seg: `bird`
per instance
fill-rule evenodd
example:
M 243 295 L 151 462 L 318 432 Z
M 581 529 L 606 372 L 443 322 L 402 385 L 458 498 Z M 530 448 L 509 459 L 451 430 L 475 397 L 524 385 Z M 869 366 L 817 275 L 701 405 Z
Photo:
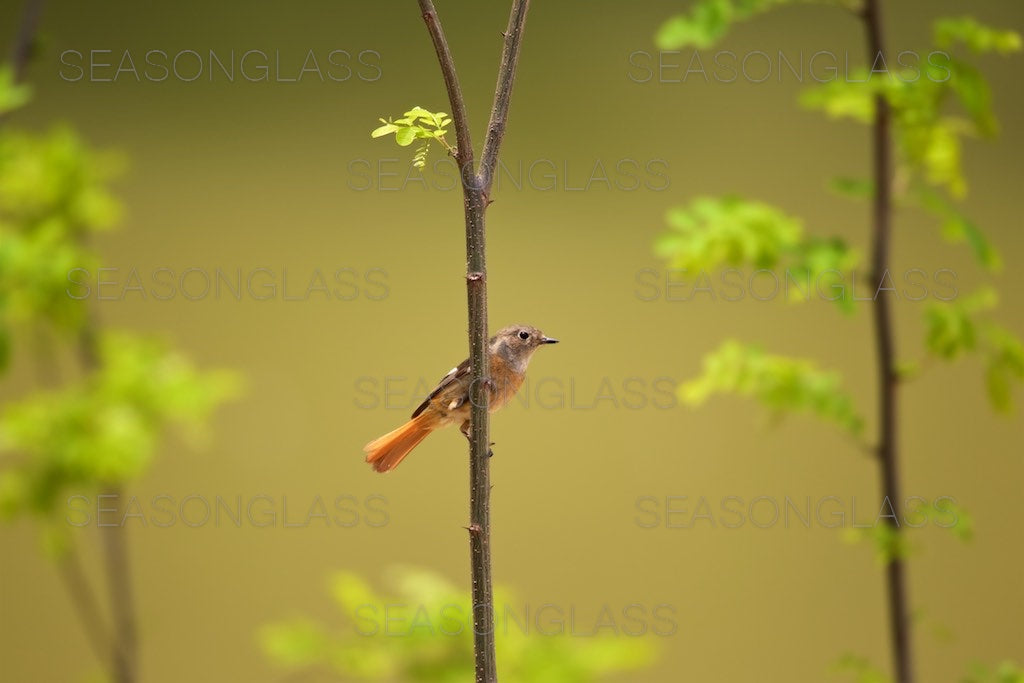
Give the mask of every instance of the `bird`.
M 460 429 L 468 438 L 470 425 L 471 403 L 470 397 L 471 371 L 470 362 L 468 358 L 447 373 L 412 414 L 410 420 L 396 429 L 366 444 L 364 448 L 367 462 L 378 472 L 387 472 L 397 467 L 416 446 L 435 430 L 454 423 L 460 423 Z M 523 382 L 528 365 L 535 351 L 543 345 L 556 344 L 559 340 L 545 336 L 540 330 L 532 326 L 521 324 L 504 327 L 489 339 L 487 349 L 491 381 L 488 385 L 489 393 L 489 411 L 493 412 L 501 408 L 516 394 Z

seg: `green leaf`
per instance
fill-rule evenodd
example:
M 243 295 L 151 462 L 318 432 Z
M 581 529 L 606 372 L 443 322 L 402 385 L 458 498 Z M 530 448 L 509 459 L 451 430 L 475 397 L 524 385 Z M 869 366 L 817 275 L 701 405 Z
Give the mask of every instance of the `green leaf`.
M 82 246 L 82 235 L 109 229 L 115 225 L 120 215 L 120 206 L 107 187 L 122 165 L 116 155 L 93 151 L 70 129 L 58 128 L 46 134 L 25 133 L 4 129 L 0 134 L 0 316 L 0 326 L 38 319 L 53 324 L 63 331 L 76 330 L 83 320 L 83 301 L 68 296 L 69 274 L 75 269 L 95 270 L 95 256 Z
M 986 341 L 987 351 L 985 379 L 990 401 L 996 411 L 1009 414 L 1013 408 L 1013 388 L 1024 383 L 1024 344 L 1010 332 L 1001 326 L 991 324 L 986 327 L 984 333 Z
M 10 363 L 11 349 L 11 342 L 9 329 L 0 323 L 0 374 L 4 373 L 8 368 Z
M 95 487 L 128 481 L 142 473 L 150 462 L 160 439 L 171 426 L 183 429 L 185 436 L 201 437 L 204 419 L 220 403 L 238 393 L 238 382 L 234 375 L 222 372 L 198 373 L 182 355 L 169 351 L 157 343 L 121 334 L 107 334 L 101 341 L 99 370 L 58 391 L 41 393 L 7 405 L 0 419 L 0 452 L 16 453 L 23 457 L 17 467 L 17 512 L 46 515 L 54 511 L 60 494 L 69 487 Z
M 300 677 L 313 673 L 342 680 L 405 681 L 412 683 L 457 683 L 472 679 L 473 630 L 471 596 L 437 574 L 424 569 L 406 568 L 385 572 L 389 579 L 387 592 L 378 595 L 366 582 L 351 573 L 339 573 L 332 583 L 332 594 L 345 605 L 343 623 L 322 623 L 302 616 L 262 627 L 259 640 L 267 657 Z M 548 624 L 546 612 L 532 612 L 504 586 L 495 587 L 495 628 L 498 632 L 496 655 L 506 683 L 593 683 L 619 673 L 644 669 L 654 661 L 656 649 L 650 639 L 599 631 L 582 638 L 570 635 L 568 623 L 561 632 L 557 624 Z M 549 605 L 553 618 L 566 618 L 559 605 Z M 648 613 L 649 621 L 665 616 Z M 577 622 L 572 628 L 582 631 L 586 628 Z
M 752 263 L 759 267 L 772 267 L 780 261 L 782 254 L 798 244 L 803 229 L 800 221 L 767 204 L 728 196 L 721 198 L 702 197 L 693 200 L 689 206 L 671 209 L 665 217 L 670 229 L 655 244 L 656 253 L 663 258 L 668 259 L 673 267 L 697 270 Z
M 945 360 L 952 360 L 976 348 L 978 335 L 975 316 L 978 312 L 988 310 L 995 306 L 995 291 L 987 287 L 962 300 L 949 302 L 933 303 L 925 308 L 926 346 L 930 353 Z
M 979 71 L 972 66 L 963 62 L 952 60 L 949 66 L 950 70 L 949 85 L 971 118 L 977 132 L 981 135 L 987 137 L 993 137 L 998 131 L 998 125 L 992 107 L 992 98 L 990 88 Z
M 856 683 L 891 683 L 891 679 L 885 674 L 868 659 L 862 656 L 853 654 L 846 654 L 838 660 L 834 668 L 838 672 L 851 675 Z
M 417 133 L 421 128 L 411 126 L 399 129 L 396 133 L 396 141 L 399 146 L 409 146 L 416 139 Z
M 313 621 L 305 619 L 295 619 L 290 621 L 264 626 L 260 632 L 260 642 L 267 655 L 282 665 L 290 667 L 309 666 L 320 660 L 328 650 L 328 637 Z
M 961 683 L 1024 683 L 1024 669 L 1016 662 L 1007 660 L 1000 663 L 994 669 L 977 663 L 972 666 L 970 674 Z
M 698 0 L 688 14 L 679 14 L 663 22 L 656 33 L 655 42 L 660 50 L 672 50 L 690 47 L 701 49 L 710 47 L 723 37 L 732 23 L 747 19 L 756 14 L 787 3 L 794 0 Z
M 939 193 L 923 187 L 918 194 L 921 206 L 941 220 L 942 237 L 952 243 L 966 242 L 981 265 L 993 272 L 1000 270 L 1002 265 L 1000 254 L 990 243 L 985 235 L 974 223 L 961 213 L 957 207 L 948 201 Z
M 404 114 L 407 119 L 414 120 L 418 118 L 424 118 L 432 121 L 434 114 L 419 106 L 415 106 Z
M 693 272 L 714 270 L 726 267 L 751 266 L 761 269 L 785 268 L 785 277 L 795 276 L 802 284 L 786 290 L 792 302 L 809 299 L 812 292 L 839 291 L 835 296 L 828 296 L 846 311 L 853 310 L 852 290 L 842 285 L 843 274 L 856 266 L 858 256 L 841 241 L 805 238 L 801 221 L 768 204 L 728 196 L 720 198 L 698 197 L 687 206 L 672 208 L 665 217 L 670 229 L 655 241 L 655 251 L 658 256 L 667 260 L 671 268 Z
M 970 49 L 978 53 L 995 52 L 1003 55 L 1021 50 L 1022 43 L 1020 35 L 1015 31 L 994 29 L 978 22 L 975 18 L 968 16 L 953 18 L 944 18 L 936 20 L 933 26 L 934 41 L 939 47 L 946 48 L 952 47 L 956 43 L 963 43 Z
M 0 116 L 25 105 L 31 99 L 31 89 L 28 85 L 16 83 L 13 68 L 7 64 L 2 64 L 0 68 Z
M 799 102 L 804 108 L 823 111 L 829 118 L 850 118 L 861 123 L 869 123 L 873 120 L 875 105 L 874 98 L 880 90 L 880 79 L 874 76 L 869 78 L 866 70 L 860 69 L 848 80 L 840 79 L 817 85 L 801 92 Z
M 874 192 L 874 186 L 871 181 L 857 178 L 839 177 L 832 180 L 829 185 L 830 189 L 838 194 L 854 198 L 864 198 L 872 196 Z
M 398 126 L 393 123 L 385 123 L 385 125 L 378 127 L 371 132 L 371 138 L 378 138 L 400 130 L 399 126 Z
M 774 418 L 793 412 L 806 412 L 834 423 L 855 436 L 861 432 L 863 421 L 855 410 L 851 399 L 842 389 L 841 377 L 838 373 L 821 370 L 810 360 L 767 354 L 755 346 L 744 345 L 736 341 L 727 340 L 718 349 L 704 356 L 703 375 L 679 387 L 679 395 L 682 401 L 692 406 L 701 405 L 713 394 L 732 394 L 753 398 L 769 410 Z

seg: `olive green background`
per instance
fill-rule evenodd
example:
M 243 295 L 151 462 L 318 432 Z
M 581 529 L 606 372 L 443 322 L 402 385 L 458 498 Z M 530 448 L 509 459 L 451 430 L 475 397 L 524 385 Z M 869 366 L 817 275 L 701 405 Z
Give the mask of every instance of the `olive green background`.
M 145 681 L 275 681 L 282 675 L 260 653 L 255 634 L 262 623 L 301 613 L 341 623 L 327 596 L 326 577 L 340 567 L 372 577 L 394 564 L 424 565 L 468 587 L 466 444 L 455 429 L 431 437 L 397 472 L 381 477 L 362 463 L 361 445 L 405 420 L 417 393 L 466 355 L 463 233 L 460 196 L 447 179 L 428 171 L 427 184 L 403 181 L 413 150 L 368 137 L 378 118 L 416 106 L 449 110 L 431 46 L 414 3 L 179 3 L 159 6 L 112 2 L 50 5 L 41 26 L 46 51 L 28 73 L 37 97 L 11 123 L 38 130 L 69 121 L 97 147 L 120 149 L 129 165 L 115 187 L 128 209 L 121 230 L 96 239 L 114 285 L 89 295 L 104 324 L 162 335 L 206 367 L 233 367 L 246 377 L 246 394 L 216 414 L 208 445 L 198 453 L 172 438 L 146 476 L 131 488 L 149 517 L 153 496 L 272 499 L 277 518 L 268 526 L 177 522 L 167 529 L 129 519 Z M 728 336 L 757 342 L 774 351 L 809 355 L 840 371 L 873 431 L 873 349 L 867 310 L 845 318 L 829 302 L 687 301 L 637 278 L 641 269 L 662 267 L 651 251 L 667 208 L 703 194 L 733 193 L 774 203 L 803 218 L 809 231 L 866 246 L 867 207 L 827 192 L 828 178 L 867 172 L 868 130 L 798 109 L 799 82 L 789 74 L 762 82 L 639 82 L 629 54 L 654 51 L 654 29 L 685 2 L 537 2 L 531 11 L 502 158 L 510 168 L 535 166 L 535 186 L 502 181 L 488 215 L 490 316 L 493 327 L 523 320 L 564 341 L 535 356 L 527 395 L 493 420 L 493 574 L 535 609 L 551 602 L 589 628 L 602 607 L 671 605 L 677 627 L 671 636 L 646 635 L 663 649 L 659 665 L 633 681 L 837 681 L 830 667 L 846 651 L 888 664 L 883 575 L 870 546 L 846 544 L 844 530 L 794 524 L 682 527 L 703 495 L 718 519 L 721 498 L 840 499 L 848 517 L 872 520 L 878 503 L 874 462 L 830 427 L 800 416 L 769 430 L 751 403 L 722 398 L 697 411 L 673 405 L 664 386 L 698 374 L 702 355 Z M 1020 626 L 1024 613 L 1020 513 L 1024 421 L 990 414 L 976 360 L 934 368 L 901 393 L 903 471 L 907 496 L 951 496 L 972 513 L 977 535 L 969 545 L 933 526 L 914 534 L 910 597 L 919 616 L 914 638 L 922 682 L 956 682 L 970 661 L 1024 660 Z M 0 666 L 6 681 L 79 681 L 96 667 L 53 568 L 38 552 L 37 528 L 20 522 L 0 529 Z M 1000 320 L 1024 335 L 1024 241 L 1020 234 L 1022 57 L 983 57 L 1004 131 L 996 144 L 968 143 L 964 164 L 971 187 L 965 207 L 1002 251 Z M 282 77 L 295 75 L 308 51 L 377 52 L 346 81 L 249 82 L 240 77 L 157 82 L 62 80 L 61 51 L 132 53 L 140 70 L 147 50 L 280 54 Z M 820 49 L 862 60 L 862 26 L 840 10 L 796 5 L 736 26 L 720 49 L 807 58 Z M 493 90 L 507 3 L 442 2 L 439 8 L 458 66 L 479 143 Z M 987 280 L 965 247 L 942 243 L 934 221 L 910 209 L 897 211 L 893 269 L 954 270 L 961 296 Z M 1015 2 L 886 2 L 889 50 L 926 50 L 933 17 L 969 12 L 994 25 L 1024 29 L 1024 7 Z M 248 272 L 267 267 L 279 285 L 272 297 L 153 298 L 151 275 L 159 269 Z M 599 161 L 611 176 L 622 159 L 665 160 L 649 188 L 583 187 Z M 922 302 L 901 300 L 896 307 L 901 358 L 920 356 Z M 344 267 L 360 288 L 351 301 L 304 291 L 318 270 L 328 278 Z M 350 528 L 302 521 L 318 497 L 329 505 L 343 495 Z M 30 387 L 28 368 L 19 363 L 1 390 L 10 398 Z M 5 41 L 13 34 L 20 8 L 9 2 L 0 11 Z M 123 291 L 134 267 L 151 294 Z

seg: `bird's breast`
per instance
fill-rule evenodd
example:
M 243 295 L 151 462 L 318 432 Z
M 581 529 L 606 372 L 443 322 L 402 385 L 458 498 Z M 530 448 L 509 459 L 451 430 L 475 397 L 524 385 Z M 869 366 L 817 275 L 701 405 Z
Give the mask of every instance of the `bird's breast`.
M 492 412 L 502 407 L 517 393 L 524 381 L 525 373 L 519 372 L 512 368 L 500 355 L 492 356 L 490 369 L 492 380 L 489 409 Z

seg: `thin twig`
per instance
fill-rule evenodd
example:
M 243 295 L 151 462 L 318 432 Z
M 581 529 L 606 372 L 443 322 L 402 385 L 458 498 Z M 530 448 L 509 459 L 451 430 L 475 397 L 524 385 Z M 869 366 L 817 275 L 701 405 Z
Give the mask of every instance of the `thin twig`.
M 137 678 L 137 646 L 135 614 L 131 587 L 130 568 L 125 540 L 126 528 L 118 523 L 101 529 L 104 553 L 104 564 L 106 569 L 115 636 L 113 645 L 115 662 L 114 679 L 116 683 L 134 683 Z M 121 491 L 119 487 L 113 486 L 105 489 L 104 495 L 113 496 L 116 500 L 121 501 Z
M 467 180 L 474 171 L 474 153 L 466 109 L 453 58 L 435 9 L 432 0 L 418 0 L 422 15 L 435 49 L 441 69 L 452 111 L 452 118 L 456 131 L 456 160 Z
M 24 6 L 21 23 L 11 54 L 11 60 L 14 81 L 19 82 L 23 79 L 34 48 L 36 33 L 43 7 L 43 0 L 27 0 Z
M 104 552 L 104 565 L 106 573 L 111 610 L 113 618 L 113 651 L 111 656 L 114 666 L 112 673 L 115 683 L 134 683 L 137 679 L 137 632 L 128 553 L 125 539 L 127 530 L 124 525 L 103 526 L 100 530 Z M 79 332 L 77 348 L 81 365 L 86 374 L 100 370 L 101 362 L 97 332 L 99 326 L 94 313 L 88 310 Z M 111 496 L 120 502 L 122 493 L 119 485 L 104 486 L 103 495 Z
M 10 57 L 11 63 L 13 82 L 17 84 L 23 81 L 28 64 L 32 56 L 35 43 L 35 37 L 43 7 L 43 0 L 26 0 L 22 14 L 21 22 L 13 45 Z M 11 113 L 11 111 L 0 113 L 0 125 L 4 122 Z
M 878 456 L 880 468 L 882 493 L 894 506 L 902 500 L 898 456 L 898 375 L 895 368 L 896 351 L 890 297 L 879 296 L 872 305 L 878 372 L 878 409 L 879 429 Z M 891 108 L 883 92 L 875 96 L 875 110 L 872 134 L 874 188 L 872 218 L 873 222 L 871 266 L 875 282 L 887 271 L 890 258 L 893 180 Z M 904 560 L 899 557 L 891 557 L 886 567 L 888 607 L 896 683 L 914 683 L 912 660 L 908 588 Z M 869 71 L 874 68 L 877 59 L 886 62 L 883 23 L 879 0 L 866 0 L 863 17 L 868 46 Z M 893 531 L 899 533 L 899 527 L 893 524 Z M 894 524 L 887 518 L 885 523 Z
M 83 629 L 97 659 L 112 670 L 118 668 L 110 658 L 112 653 L 119 658 L 119 650 L 101 616 L 98 601 L 83 571 L 77 549 L 71 545 L 58 561 L 58 570 Z
M 479 175 L 483 179 L 482 188 L 485 196 L 489 196 L 500 147 L 506 128 L 512 89 L 516 73 L 527 13 L 529 9 L 529 0 L 514 0 L 507 29 L 504 34 L 504 45 L 496 90 L 490 119 L 481 156 Z

